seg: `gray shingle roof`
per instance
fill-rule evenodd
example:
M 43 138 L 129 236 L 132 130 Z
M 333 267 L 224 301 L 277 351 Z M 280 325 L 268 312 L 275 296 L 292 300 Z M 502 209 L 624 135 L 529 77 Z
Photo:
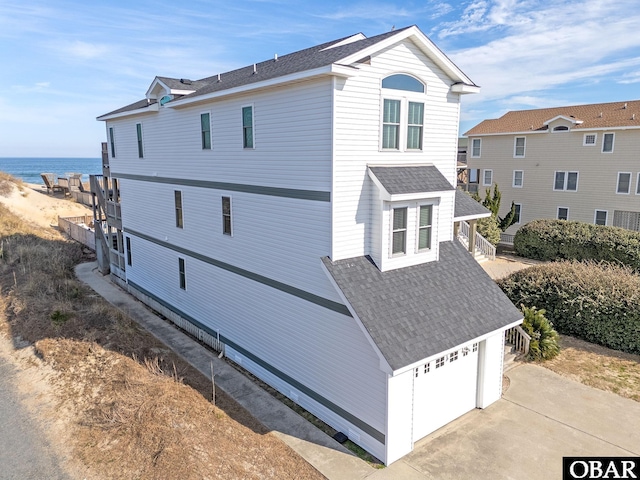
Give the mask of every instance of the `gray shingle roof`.
M 440 246 L 440 261 L 381 272 L 368 257 L 359 257 L 332 262 L 326 256 L 322 261 L 373 339 L 392 369 L 396 370 L 456 346 L 520 320 L 523 316 L 459 242 L 442 242 Z
M 361 50 L 377 43 L 410 27 L 406 27 L 332 48 L 327 48 L 351 37 L 345 37 L 279 57 L 277 61 L 273 59 L 257 63 L 255 75 L 252 65 L 228 72 L 220 74 L 220 82 L 217 75 L 193 81 L 191 87 L 196 87 L 196 91 L 187 97 L 191 99 L 211 93 L 254 83 L 333 64 Z M 177 79 L 168 77 L 157 77 L 171 88 L 184 89 L 189 89 Z M 135 103 L 102 115 L 98 118 L 117 113 L 135 110 L 141 107 L 134 107 L 143 101 Z
M 401 194 L 446 191 L 450 191 L 455 189 L 434 165 L 422 165 L 420 166 L 403 166 L 391 167 L 373 166 L 369 168 L 390 195 Z
M 455 200 L 454 220 L 458 218 L 463 218 L 485 216 L 491 212 L 488 209 L 464 192 L 456 189 Z

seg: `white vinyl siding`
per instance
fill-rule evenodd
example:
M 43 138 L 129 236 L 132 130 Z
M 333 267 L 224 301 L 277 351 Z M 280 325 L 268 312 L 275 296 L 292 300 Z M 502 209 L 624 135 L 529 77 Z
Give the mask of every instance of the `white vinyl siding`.
M 631 190 L 631 180 L 632 174 L 629 172 L 618 172 L 617 181 L 616 194 L 629 194 Z
M 517 158 L 521 158 L 525 157 L 526 139 L 526 137 L 515 137 L 514 142 L 514 157 Z

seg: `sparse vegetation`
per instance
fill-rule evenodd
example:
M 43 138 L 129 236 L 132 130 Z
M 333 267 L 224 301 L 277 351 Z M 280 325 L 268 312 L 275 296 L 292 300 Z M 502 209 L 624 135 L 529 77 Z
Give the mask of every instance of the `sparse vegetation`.
M 16 178 L 9 174 L 0 171 L 0 196 L 8 196 L 12 193 L 14 186 L 18 188 L 20 192 L 24 192 L 24 184 L 21 180 Z
M 73 266 L 84 259 L 82 247 L 53 233 L 31 227 L 0 204 L 0 330 L 10 337 L 33 344 L 38 355 L 56 374 L 50 377 L 60 409 L 69 412 L 72 420 L 64 446 L 85 464 L 95 478 L 195 479 L 208 478 L 324 478 L 318 472 L 270 433 L 234 401 L 221 391 L 216 391 L 216 407 L 211 404 L 211 381 L 183 361 L 124 315 L 75 279 Z

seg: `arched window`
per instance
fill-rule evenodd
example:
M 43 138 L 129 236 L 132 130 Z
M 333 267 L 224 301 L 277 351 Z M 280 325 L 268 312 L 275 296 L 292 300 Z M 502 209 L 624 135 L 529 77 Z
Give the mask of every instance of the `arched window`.
M 415 78 L 404 74 L 395 74 L 382 79 L 382 88 L 408 91 L 422 93 L 426 92 L 424 84 Z
M 566 126 L 561 126 L 563 125 L 555 127 L 554 128 L 553 130 L 554 132 L 559 131 L 567 131 L 570 129 Z

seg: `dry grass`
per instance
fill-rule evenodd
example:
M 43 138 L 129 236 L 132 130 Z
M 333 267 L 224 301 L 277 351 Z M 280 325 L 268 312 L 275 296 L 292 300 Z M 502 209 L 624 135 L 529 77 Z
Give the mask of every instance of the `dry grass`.
M 612 392 L 624 397 L 640 402 L 640 356 L 616 351 L 580 340 L 572 337 L 561 335 L 561 353 L 552 360 L 541 363 L 541 365 L 559 374 L 573 379 L 587 385 L 603 390 Z
M 22 193 L 24 190 L 24 184 L 21 180 L 16 178 L 9 174 L 0 171 L 0 196 L 8 196 L 13 192 L 14 184 Z
M 313 479 L 325 478 L 269 432 L 232 399 L 220 391 L 216 391 L 216 407 L 211 404 L 211 382 L 120 312 L 75 279 L 72 267 L 84 259 L 81 246 L 30 227 L 0 204 L 0 328 L 17 343 L 26 341 L 34 345 L 44 364 L 56 373 L 48 377 L 53 384 L 59 411 L 70 423 L 67 429 L 70 443 L 61 446 L 82 462 L 82 469 L 95 478 L 138 478 L 153 479 L 182 478 L 270 478 Z

